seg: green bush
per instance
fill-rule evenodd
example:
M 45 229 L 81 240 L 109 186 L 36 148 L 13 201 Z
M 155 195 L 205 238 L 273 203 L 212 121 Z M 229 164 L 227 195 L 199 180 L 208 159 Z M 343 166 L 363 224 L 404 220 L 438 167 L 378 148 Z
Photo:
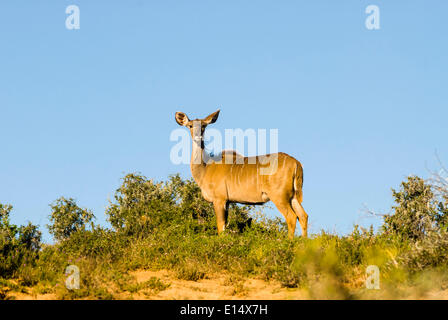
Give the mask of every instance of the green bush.
M 50 205 L 52 211 L 49 218 L 51 223 L 48 227 L 50 234 L 52 234 L 57 241 L 66 240 L 74 233 L 81 230 L 85 230 L 87 224 L 91 222 L 94 216 L 89 210 L 80 208 L 72 198 L 66 199 L 63 196 Z
M 405 239 L 414 240 L 421 240 L 427 236 L 430 232 L 434 232 L 444 227 L 448 216 L 446 207 L 444 203 L 439 201 L 435 196 L 432 187 L 419 177 L 411 176 L 406 179 L 408 180 L 401 183 L 401 190 L 397 191 L 392 189 L 394 200 L 397 205 L 393 207 L 393 214 L 385 216 L 383 228 L 384 232 Z
M 176 214 L 173 210 L 174 206 L 174 193 L 162 183 L 156 184 L 152 181 L 141 175 L 135 174 L 129 174 L 124 177 L 122 186 L 116 190 L 115 196 L 115 203 L 111 203 L 107 209 L 106 214 L 110 223 L 116 231 L 123 232 L 129 235 L 138 235 L 149 232 L 155 227 L 166 224 L 167 222 L 176 218 Z
M 440 232 L 433 232 L 423 239 L 412 246 L 412 249 L 404 253 L 400 258 L 400 262 L 411 272 L 420 271 L 429 268 L 444 267 L 448 267 L 448 232 L 444 230 Z
M 17 274 L 20 269 L 34 265 L 38 255 L 41 245 L 41 233 L 36 226 L 30 223 L 24 226 L 18 226 L 10 223 L 10 218 L 9 216 L 13 206 L 0 204 L 0 277 L 9 277 Z

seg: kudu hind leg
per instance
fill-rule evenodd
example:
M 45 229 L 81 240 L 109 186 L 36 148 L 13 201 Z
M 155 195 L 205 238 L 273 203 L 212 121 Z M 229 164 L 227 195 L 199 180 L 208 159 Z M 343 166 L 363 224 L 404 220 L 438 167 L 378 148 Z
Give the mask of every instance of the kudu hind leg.
M 288 208 L 288 213 L 286 217 L 286 221 L 288 226 L 288 235 L 290 239 L 292 239 L 294 238 L 296 226 L 297 218 L 292 208 Z
M 284 216 L 287 223 L 288 229 L 288 235 L 290 239 L 293 239 L 294 237 L 296 227 L 297 217 L 291 206 L 291 204 L 287 202 L 289 201 L 279 200 L 273 200 L 271 199 L 274 203 L 277 208 L 282 214 Z
M 297 199 L 295 196 L 291 201 L 292 207 L 299 220 L 299 222 L 301 226 L 302 231 L 302 235 L 303 237 L 307 237 L 307 232 L 308 216 L 301 204 Z

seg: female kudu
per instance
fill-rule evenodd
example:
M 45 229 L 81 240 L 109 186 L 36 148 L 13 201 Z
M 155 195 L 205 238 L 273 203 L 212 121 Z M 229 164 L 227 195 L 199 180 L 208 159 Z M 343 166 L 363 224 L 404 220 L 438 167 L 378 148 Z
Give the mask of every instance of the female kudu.
M 216 122 L 219 114 L 219 110 L 202 119 L 189 120 L 185 113 L 176 112 L 175 117 L 177 123 L 190 129 L 192 140 L 191 170 L 193 178 L 199 186 L 205 200 L 213 203 L 217 219 L 218 233 L 222 232 L 227 224 L 228 208 L 228 203 L 260 204 L 272 201 L 283 215 L 287 222 L 289 237 L 293 239 L 298 217 L 302 231 L 302 236 L 306 237 L 308 216 L 302 206 L 302 196 L 303 170 L 300 162 L 285 153 L 276 153 L 254 157 L 242 157 L 234 151 L 223 152 L 221 159 L 217 161 L 205 161 L 204 144 L 203 140 L 205 128 L 210 124 Z

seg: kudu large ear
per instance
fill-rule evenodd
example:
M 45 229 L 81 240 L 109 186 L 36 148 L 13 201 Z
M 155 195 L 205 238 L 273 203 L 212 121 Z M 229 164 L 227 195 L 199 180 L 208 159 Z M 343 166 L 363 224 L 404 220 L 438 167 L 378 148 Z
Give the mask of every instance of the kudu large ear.
M 176 112 L 175 115 L 175 119 L 178 124 L 182 126 L 186 126 L 189 121 L 189 119 L 185 113 L 181 112 Z
M 204 119 L 204 121 L 207 125 L 210 124 L 215 123 L 218 118 L 220 111 L 221 110 L 217 110 L 217 111 L 211 114 Z

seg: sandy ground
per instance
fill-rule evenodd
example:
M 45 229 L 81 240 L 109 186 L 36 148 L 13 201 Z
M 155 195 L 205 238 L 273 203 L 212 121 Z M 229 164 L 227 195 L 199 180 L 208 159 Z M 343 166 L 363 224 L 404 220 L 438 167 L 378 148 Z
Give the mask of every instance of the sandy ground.
M 135 278 L 138 283 L 143 283 L 154 277 L 158 278 L 163 284 L 169 284 L 169 287 L 160 291 L 156 291 L 149 289 L 143 289 L 137 292 L 114 292 L 114 298 L 125 300 L 129 299 L 142 300 L 234 300 L 300 300 L 310 298 L 305 289 L 289 288 L 284 288 L 278 282 L 272 281 L 268 282 L 260 279 L 232 279 L 227 275 L 219 274 L 211 275 L 207 278 L 196 281 L 181 280 L 176 278 L 172 272 L 165 270 L 154 271 L 144 270 L 140 270 L 131 273 Z M 19 300 L 52 300 L 57 299 L 57 295 L 52 293 L 44 294 L 37 294 L 33 293 L 33 289 L 29 288 L 26 293 L 9 291 L 7 297 Z M 448 289 L 444 290 L 432 290 L 423 296 L 416 296 L 411 294 L 407 299 L 439 299 L 448 300 Z M 377 296 L 373 295 L 369 298 L 378 299 L 388 298 L 385 296 Z
M 158 278 L 164 283 L 170 286 L 166 289 L 158 292 L 146 289 L 133 293 L 117 293 L 113 295 L 117 299 L 160 300 L 212 300 L 216 299 L 241 300 L 245 299 L 260 300 L 267 300 L 278 299 L 282 300 L 291 299 L 305 299 L 305 294 L 299 289 L 294 289 L 282 288 L 280 284 L 275 282 L 268 282 L 258 279 L 246 279 L 243 281 L 231 281 L 228 276 L 222 275 L 212 275 L 207 278 L 196 281 L 180 280 L 167 270 L 154 271 L 140 270 L 131 273 L 139 284 L 147 281 L 154 277 Z M 56 299 L 56 294 L 32 294 L 33 290 L 29 288 L 28 293 L 20 292 L 8 292 L 8 296 L 18 300 L 52 300 Z
M 245 279 L 244 281 L 230 282 L 226 276 L 215 275 L 209 278 L 196 281 L 192 281 L 173 279 L 167 271 L 139 271 L 132 274 L 136 277 L 138 282 L 143 282 L 148 280 L 152 277 L 158 277 L 163 281 L 171 284 L 169 288 L 154 295 L 148 297 L 151 299 L 174 299 L 178 300 L 185 299 L 192 299 L 196 300 L 209 299 L 250 299 L 254 300 L 289 299 L 304 299 L 304 294 L 298 289 L 292 289 L 282 288 L 279 283 L 272 282 L 268 282 L 258 279 Z M 138 299 L 145 298 L 140 295 L 133 297 Z

